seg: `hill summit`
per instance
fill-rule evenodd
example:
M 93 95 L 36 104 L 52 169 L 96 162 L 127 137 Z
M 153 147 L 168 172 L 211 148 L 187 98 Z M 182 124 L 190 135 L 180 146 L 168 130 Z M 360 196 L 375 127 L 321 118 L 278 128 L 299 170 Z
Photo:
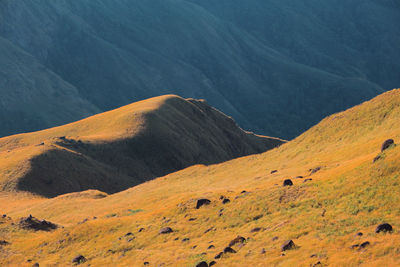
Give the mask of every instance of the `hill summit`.
M 49 197 L 53 197 L 62 194 L 90 189 L 96 189 L 109 193 L 114 193 L 146 181 L 184 168 L 196 164 L 214 164 L 238 157 L 262 152 L 284 143 L 279 139 L 266 137 L 243 131 L 231 118 L 211 107 L 203 100 L 186 99 L 173 95 L 167 95 L 142 101 L 70 124 L 42 131 L 12 136 L 0 139 L 0 170 L 1 176 L 0 183 L 2 188 L 7 191 L 22 190 Z

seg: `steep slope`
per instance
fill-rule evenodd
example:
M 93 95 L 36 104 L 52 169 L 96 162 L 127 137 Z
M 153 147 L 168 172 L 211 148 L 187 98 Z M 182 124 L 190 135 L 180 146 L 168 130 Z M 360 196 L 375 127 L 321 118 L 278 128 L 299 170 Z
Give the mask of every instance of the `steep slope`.
M 110 193 L 117 192 L 143 182 L 184 168 L 194 164 L 214 164 L 245 155 L 263 152 L 284 142 L 278 139 L 259 136 L 241 130 L 232 119 L 201 101 L 190 99 L 186 100 L 172 95 L 154 98 L 139 102 L 67 125 L 38 132 L 12 136 L 0 139 L 0 154 L 2 159 L 0 163 L 1 183 L 2 189 L 7 191 L 22 190 L 49 197 L 67 193 L 91 189 L 97 189 Z
M 381 153 L 381 145 L 387 138 L 393 138 L 397 144 L 400 139 L 400 90 L 394 90 L 347 111 L 330 116 L 298 138 L 266 153 L 246 157 L 211 166 L 196 166 L 165 176 L 113 195 L 108 195 L 93 191 L 70 194 L 51 199 L 35 199 L 22 195 L 1 194 L 0 208 L 14 219 L 2 219 L 0 238 L 11 242 L 0 251 L 0 262 L 4 265 L 23 264 L 28 259 L 41 265 L 63 266 L 70 263 L 75 256 L 81 254 L 88 260 L 83 266 L 129 265 L 140 266 L 147 262 L 152 266 L 194 266 L 201 261 L 217 261 L 216 266 L 314 266 L 399 266 L 399 247 L 400 242 L 399 175 L 400 148 L 395 145 Z M 66 227 L 49 233 L 22 230 L 11 224 L 17 218 L 30 214 L 57 223 Z M 225 253 L 218 259 L 213 258 L 239 235 L 246 239 L 231 246 L 237 253 Z M 393 233 L 375 233 L 376 226 L 385 222 L 393 225 Z M 297 248 L 281 252 L 281 245 L 288 239 L 293 240 Z M 212 202 L 196 210 L 196 201 L 200 198 L 207 198 Z M 282 187 L 283 179 L 292 179 L 294 186 Z M 173 233 L 159 234 L 162 227 L 172 227 Z M 221 195 L 231 200 L 228 204 L 222 204 Z M 378 161 L 372 162 L 377 155 L 382 156 Z M 272 169 L 279 171 L 271 174 Z
M 0 37 L 0 91 L 1 95 L 0 108 L 0 136 L 46 128 L 63 124 L 67 121 L 79 120 L 100 111 L 93 105 L 81 98 L 76 88 L 62 80 L 61 78 L 42 65 L 33 57 L 6 40 Z
M 36 57 L 38 61 L 78 89 L 81 96 L 103 111 L 156 95 L 174 93 L 186 97 L 205 98 L 212 105 L 232 116 L 244 128 L 272 136 L 277 136 L 287 139 L 295 137 L 326 116 L 369 99 L 399 84 L 400 9 L 397 2 L 372 0 L 336 1 L 269 1 L 261 0 L 239 1 L 234 0 L 214 1 L 161 0 L 141 1 L 83 0 L 75 1 L 59 0 L 55 1 L 3 0 L 0 4 L 0 35 Z

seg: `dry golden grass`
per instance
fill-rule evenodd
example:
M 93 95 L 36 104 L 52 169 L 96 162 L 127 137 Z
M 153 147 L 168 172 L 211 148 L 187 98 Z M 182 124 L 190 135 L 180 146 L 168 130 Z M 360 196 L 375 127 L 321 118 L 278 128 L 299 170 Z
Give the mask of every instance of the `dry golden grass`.
M 400 143 L 400 90 L 393 90 L 357 107 L 331 116 L 296 139 L 278 148 L 265 153 L 241 158 L 210 166 L 196 165 L 112 195 L 103 195 L 97 191 L 90 191 L 65 195 L 50 199 L 35 197 L 23 193 L 3 194 L 0 198 L 0 209 L 14 219 L 0 224 L 0 239 L 8 240 L 12 244 L 0 248 L 0 266 L 29 266 L 38 261 L 41 266 L 69 266 L 73 257 L 81 253 L 89 260 L 81 266 L 141 266 L 147 261 L 152 266 L 193 266 L 201 260 L 210 261 L 238 235 L 249 238 L 243 247 L 233 247 L 238 253 L 225 256 L 217 261 L 217 266 L 309 266 L 321 262 L 322 266 L 400 266 L 400 205 L 400 187 L 399 176 L 400 146 L 395 146 L 382 153 L 382 159 L 372 163 L 373 158 L 380 153 L 380 145 L 389 137 Z M 11 223 L 28 214 L 65 226 L 53 232 L 31 232 L 20 229 Z M 395 231 L 390 234 L 374 234 L 375 226 L 385 221 L 393 225 Z M 280 245 L 287 239 L 292 239 L 298 247 L 281 255 Z M 195 210 L 197 198 L 209 198 L 212 204 Z M 351 246 L 366 241 L 372 243 L 364 249 L 350 249 Z M 159 235 L 159 230 L 167 225 L 175 231 L 171 234 Z M 290 177 L 295 184 L 291 187 L 282 187 L 282 181 Z M 222 194 L 232 201 L 224 206 L 219 199 Z M 311 175 L 309 169 L 321 166 L 321 170 Z M 124 235 L 131 231 L 135 237 L 131 241 Z M 262 227 L 261 232 L 249 233 L 254 227 Z M 305 178 L 313 178 L 310 182 L 302 183 Z M 357 232 L 363 232 L 363 237 L 356 237 Z M 182 238 L 190 238 L 188 242 L 182 242 Z M 306 177 L 299 179 L 293 178 L 300 175 Z M 212 243 L 216 248 L 207 249 Z M 279 170 L 274 174 L 270 174 L 271 170 Z M 264 247 L 266 254 L 259 253 Z M 79 223 L 88 218 L 87 222 Z

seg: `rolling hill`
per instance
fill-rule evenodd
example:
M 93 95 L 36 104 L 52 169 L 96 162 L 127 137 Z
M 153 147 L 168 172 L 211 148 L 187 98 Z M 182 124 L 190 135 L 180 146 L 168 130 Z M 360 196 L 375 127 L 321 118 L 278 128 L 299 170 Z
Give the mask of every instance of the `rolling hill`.
M 22 190 L 48 197 L 52 197 L 62 194 L 90 189 L 96 189 L 109 193 L 115 193 L 156 177 L 162 176 L 195 164 L 212 164 L 247 155 L 263 152 L 283 143 L 280 139 L 261 136 L 246 132 L 239 128 L 233 120 L 210 106 L 204 101 L 185 99 L 172 95 L 167 95 L 138 102 L 67 125 L 36 132 L 0 138 L 0 187 L 4 191 Z
M 397 1 L 387 0 L 318 1 L 312 0 L 293 1 L 261 0 L 240 1 L 236 0 L 209 1 L 185 0 L 116 1 L 110 0 L 54 0 L 1 0 L 0 5 L 0 37 L 10 42 L 13 46 L 2 47 L 2 53 L 10 53 L 17 48 L 32 58 L 28 61 L 13 61 L 16 69 L 32 71 L 29 75 L 18 75 L 19 71 L 7 72 L 5 76 L 16 81 L 12 84 L 0 83 L 0 93 L 14 92 L 3 110 L 0 123 L 8 126 L 0 132 L 3 136 L 62 124 L 150 97 L 172 93 L 185 97 L 202 98 L 235 119 L 242 128 L 268 135 L 291 140 L 326 116 L 353 106 L 399 85 L 400 8 Z M 57 91 L 47 79 L 48 71 L 57 75 Z M 62 96 L 68 93 L 72 105 L 65 105 L 62 97 L 55 97 L 55 91 Z M 23 90 L 31 87 L 39 88 L 43 97 L 31 97 L 35 89 Z M 30 99 L 30 105 L 19 105 L 18 99 Z M 2 72 L 5 65 L 1 56 L 0 65 Z M 19 120 L 14 119 L 14 114 L 19 114 Z M 78 103 L 91 103 L 82 107 Z M 38 64 L 30 64 L 33 59 Z
M 297 138 L 273 150 L 213 165 L 197 165 L 167 175 L 112 195 L 93 190 L 63 195 L 50 199 L 19 193 L 1 193 L 0 209 L 8 215 L 0 220 L 0 238 L 9 243 L 0 248 L 0 263 L 5 266 L 9 265 L 30 266 L 37 261 L 42 266 L 65 266 L 71 264 L 75 257 L 82 266 L 107 266 L 111 265 L 130 266 L 195 266 L 204 260 L 208 263 L 215 261 L 217 266 L 334 266 L 399 266 L 399 246 L 400 241 L 399 174 L 400 149 L 396 144 L 400 138 L 400 90 L 393 90 L 348 110 L 328 117 Z M 40 219 L 45 219 L 64 227 L 47 232 L 22 229 L 18 224 L 18 218 L 30 215 Z M 395 144 L 381 152 L 381 144 L 388 139 L 393 139 Z M 392 226 L 392 231 L 381 232 L 377 226 L 386 222 Z M 283 186 L 285 179 L 291 179 L 293 186 Z M 204 205 L 198 209 L 199 199 Z

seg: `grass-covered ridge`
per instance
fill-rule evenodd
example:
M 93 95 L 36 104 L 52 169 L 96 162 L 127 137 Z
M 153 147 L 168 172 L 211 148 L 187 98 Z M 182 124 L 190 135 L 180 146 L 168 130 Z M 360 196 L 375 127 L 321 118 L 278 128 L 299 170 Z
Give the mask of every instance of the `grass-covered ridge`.
M 319 262 L 324 266 L 399 266 L 400 218 L 399 198 L 400 148 L 395 145 L 381 153 L 381 144 L 387 139 L 391 138 L 400 143 L 400 129 L 398 122 L 400 115 L 400 90 L 393 90 L 363 104 L 341 113 L 330 116 L 298 138 L 280 147 L 262 154 L 249 156 L 210 166 L 197 165 L 143 184 L 116 194 L 106 195 L 96 191 L 69 194 L 50 199 L 31 198 L 21 194 L 1 194 L 0 209 L 13 218 L 1 224 L 0 238 L 11 242 L 0 250 L 3 265 L 24 265 L 28 258 L 42 266 L 53 265 L 64 266 L 70 264 L 73 258 L 81 253 L 88 259 L 82 266 L 104 266 L 117 265 L 142 266 L 146 261 L 152 266 L 195 266 L 198 262 L 215 260 L 219 266 L 311 266 Z M 30 214 L 38 218 L 49 220 L 65 227 L 51 232 L 32 232 L 20 229 L 10 223 Z M 243 246 L 237 244 L 232 247 L 237 253 L 224 255 L 216 261 L 214 257 L 239 235 L 247 238 Z M 375 233 L 376 226 L 385 221 L 393 226 L 393 233 Z M 287 239 L 293 239 L 297 249 L 281 252 L 281 246 Z M 196 210 L 196 201 L 200 198 L 207 198 L 212 202 Z M 174 231 L 169 234 L 158 234 L 162 227 L 171 227 Z M 295 184 L 290 187 L 282 187 L 283 180 L 290 178 Z M 368 241 L 364 248 L 350 248 Z M 221 195 L 231 201 L 222 205 Z M 382 158 L 374 162 L 374 158 L 380 154 Z M 320 171 L 310 172 L 318 167 Z M 271 174 L 272 169 L 278 172 Z

